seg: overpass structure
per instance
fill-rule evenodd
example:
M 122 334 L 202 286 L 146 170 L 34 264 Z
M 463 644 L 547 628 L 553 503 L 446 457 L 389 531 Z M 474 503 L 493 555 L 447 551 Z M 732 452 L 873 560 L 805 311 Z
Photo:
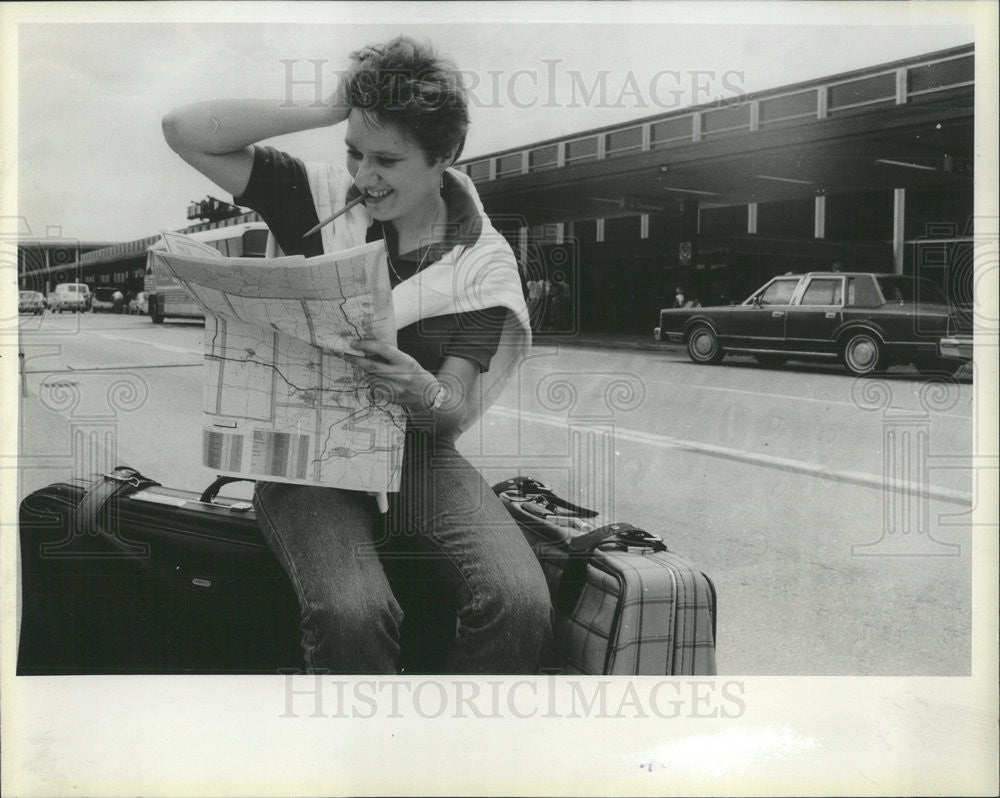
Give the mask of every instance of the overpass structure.
M 725 102 L 688 108 L 466 159 L 460 166 L 474 181 L 486 207 L 531 272 L 566 278 L 575 296 L 581 329 L 642 332 L 654 325 L 657 310 L 679 284 L 706 303 L 741 299 L 767 278 L 781 272 L 839 268 L 919 274 L 933 279 L 960 302 L 971 302 L 974 126 L 974 51 L 969 45 L 764 91 Z

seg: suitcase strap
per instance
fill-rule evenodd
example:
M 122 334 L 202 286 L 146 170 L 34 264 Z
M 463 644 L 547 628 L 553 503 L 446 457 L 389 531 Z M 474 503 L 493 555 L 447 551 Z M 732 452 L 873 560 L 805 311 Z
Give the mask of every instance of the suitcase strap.
M 100 521 L 104 509 L 112 499 L 156 485 L 161 484 L 143 476 L 140 472 L 126 466 L 119 466 L 99 480 L 92 484 L 73 513 L 72 530 L 77 534 L 109 534 Z
M 573 553 L 589 553 L 604 543 L 613 539 L 620 548 L 649 548 L 655 551 L 666 551 L 667 547 L 660 537 L 627 523 L 613 523 L 598 528 L 585 534 L 572 537 L 569 541 L 569 547 Z
M 514 477 L 493 485 L 492 489 L 496 495 L 507 494 L 508 500 L 535 500 L 552 514 L 567 515 L 582 518 L 593 518 L 598 515 L 597 511 L 572 503 L 559 497 L 546 485 L 530 477 Z

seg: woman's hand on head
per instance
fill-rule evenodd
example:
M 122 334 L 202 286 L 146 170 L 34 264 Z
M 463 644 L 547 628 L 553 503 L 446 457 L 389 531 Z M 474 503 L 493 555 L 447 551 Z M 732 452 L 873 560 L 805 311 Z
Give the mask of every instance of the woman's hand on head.
M 441 386 L 436 376 L 425 369 L 412 357 L 394 346 L 374 340 L 357 340 L 350 343 L 351 348 L 365 353 L 365 357 L 343 354 L 344 358 L 358 369 L 363 375 L 362 379 L 370 388 L 376 401 L 392 402 L 414 411 L 427 411 Z

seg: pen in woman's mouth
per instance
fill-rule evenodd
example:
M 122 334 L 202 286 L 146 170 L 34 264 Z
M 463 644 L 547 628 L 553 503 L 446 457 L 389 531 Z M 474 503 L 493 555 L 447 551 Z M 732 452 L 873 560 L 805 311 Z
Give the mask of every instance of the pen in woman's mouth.
M 312 228 L 303 235 L 303 239 L 307 238 L 318 231 L 323 227 L 330 223 L 356 205 L 364 201 L 365 195 L 361 194 L 338 210 Z

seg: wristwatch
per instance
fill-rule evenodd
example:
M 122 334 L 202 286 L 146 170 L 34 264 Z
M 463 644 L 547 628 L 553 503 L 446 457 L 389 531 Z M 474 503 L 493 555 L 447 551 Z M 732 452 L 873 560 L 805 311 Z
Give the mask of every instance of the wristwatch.
M 446 390 L 444 386 L 438 383 L 438 387 L 435 395 L 428 408 L 429 410 L 434 411 L 439 409 L 442 405 L 444 401 Z

